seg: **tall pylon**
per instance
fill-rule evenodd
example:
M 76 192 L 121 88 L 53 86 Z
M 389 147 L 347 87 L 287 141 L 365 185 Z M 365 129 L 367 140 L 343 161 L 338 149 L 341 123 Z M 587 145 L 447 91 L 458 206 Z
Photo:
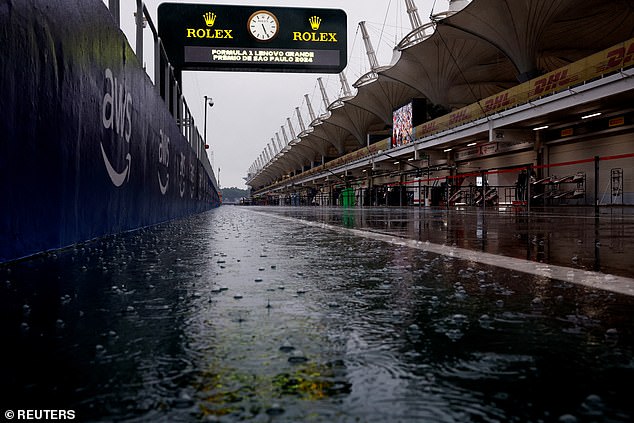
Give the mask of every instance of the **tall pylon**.
M 330 104 L 323 82 L 321 77 L 318 77 L 317 79 L 320 89 L 322 96 L 325 111 L 327 111 Z
M 278 144 L 280 148 L 280 151 L 283 150 L 284 146 L 282 142 L 280 137 L 279 132 L 277 132 L 275 133 Z
M 340 81 L 341 83 L 344 96 L 348 97 L 352 96 L 351 90 L 344 72 L 342 71 L 339 75 Z
M 418 10 L 413 0 L 405 0 L 405 2 L 412 30 L 415 30 L 423 25 L 420 17 L 418 13 Z
M 290 118 L 287 118 L 287 122 L 289 129 L 291 137 L 291 140 L 294 140 L 296 137 L 296 135 Z
M 274 153 L 273 149 L 270 143 L 268 144 L 267 145 L 269 149 L 271 159 L 275 157 L 276 153 Z
M 295 108 L 298 119 L 299 124 L 301 129 L 301 132 L 303 132 L 306 130 L 301 113 L 299 107 L 297 107 Z
M 379 66 L 375 51 L 374 51 L 369 35 L 365 26 L 365 21 L 358 22 L 361 29 L 362 36 L 364 43 L 370 66 L 371 71 L 375 71 Z
M 311 118 L 311 122 L 315 121 L 316 118 L 314 110 L 311 103 L 310 98 L 308 94 L 305 94 L 304 96 L 306 100 L 310 118 Z

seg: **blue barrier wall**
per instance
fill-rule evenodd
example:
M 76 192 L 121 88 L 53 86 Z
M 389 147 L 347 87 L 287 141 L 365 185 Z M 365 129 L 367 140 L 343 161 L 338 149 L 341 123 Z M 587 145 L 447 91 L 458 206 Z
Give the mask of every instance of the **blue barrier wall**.
M 220 205 L 214 178 L 207 173 L 186 140 L 104 4 L 98 0 L 24 0 L 16 1 L 0 0 L 0 190 L 0 262 L 7 261 L 103 236 L 142 227 L 204 211 Z

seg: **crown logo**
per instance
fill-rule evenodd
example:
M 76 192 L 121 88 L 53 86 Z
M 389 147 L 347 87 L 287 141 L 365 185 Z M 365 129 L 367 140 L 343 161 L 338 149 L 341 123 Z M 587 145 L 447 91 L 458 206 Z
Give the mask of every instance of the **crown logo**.
M 215 13 L 211 12 L 208 12 L 203 15 L 206 25 L 211 28 L 214 24 L 217 16 Z
M 316 16 L 313 16 L 309 18 L 309 22 L 313 31 L 315 31 L 319 29 L 322 19 L 320 17 Z

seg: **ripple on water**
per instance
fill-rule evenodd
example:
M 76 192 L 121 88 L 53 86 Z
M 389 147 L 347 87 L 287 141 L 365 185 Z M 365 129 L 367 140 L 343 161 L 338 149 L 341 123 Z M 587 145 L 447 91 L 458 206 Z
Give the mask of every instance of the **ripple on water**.
M 506 379 L 510 377 L 525 377 L 527 372 L 535 369 L 535 359 L 531 356 L 491 353 L 474 353 L 467 359 L 461 359 L 455 362 L 447 362 L 439 371 L 439 376 L 449 379 L 473 380 L 498 379 Z
M 606 367 L 614 379 L 634 368 L 629 331 L 622 323 L 628 314 L 616 314 L 608 323 L 601 320 L 612 303 L 600 300 L 587 306 L 584 295 L 575 296 L 574 308 L 568 307 L 573 285 L 542 283 L 537 285 L 468 263 L 401 248 L 389 248 L 377 241 L 361 241 L 348 235 L 324 231 L 255 214 L 243 208 L 225 208 L 212 214 L 145 230 L 139 240 L 122 235 L 98 253 L 76 250 L 72 279 L 63 282 L 78 290 L 55 289 L 52 318 L 46 323 L 56 329 L 52 344 L 64 346 L 53 352 L 56 365 L 72 356 L 74 360 L 62 370 L 80 369 L 81 377 L 66 386 L 78 394 L 78 407 L 93 411 L 94 420 L 202 421 L 315 421 L 414 422 L 521 421 L 511 413 L 512 385 L 538 379 L 559 362 L 549 358 L 587 352 L 583 359 L 570 357 L 567 378 L 575 371 L 590 372 L 586 379 L 599 380 Z M 577 389 L 574 400 L 549 399 L 528 389 L 522 392 L 521 401 L 551 403 L 568 401 L 549 417 L 573 414 L 589 421 L 608 416 L 611 401 L 604 389 L 611 381 L 599 387 Z M 39 301 L 47 295 L 17 297 L 13 328 L 29 341 L 41 333 Z M 12 274 L 6 288 L 12 296 L 22 282 Z M 523 421 L 547 421 L 541 409 Z M 70 315 L 77 310 L 87 310 L 79 320 Z M 301 350 L 300 360 L 291 359 L 293 350 Z M 44 354 L 40 359 L 48 366 L 54 361 Z M 61 253 L 54 266 L 59 267 L 65 256 Z M 577 328 L 594 336 L 578 336 Z M 95 269 L 107 266 L 106 274 Z M 235 301 L 238 291 L 245 297 Z

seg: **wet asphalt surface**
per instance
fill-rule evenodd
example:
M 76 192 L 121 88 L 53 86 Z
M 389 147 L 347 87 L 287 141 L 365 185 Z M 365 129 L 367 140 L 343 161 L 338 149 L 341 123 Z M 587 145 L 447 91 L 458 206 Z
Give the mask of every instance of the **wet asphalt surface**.
M 486 252 L 498 255 L 563 266 L 578 269 L 595 271 L 634 278 L 634 264 L 629 257 L 634 248 L 634 207 L 601 208 L 596 215 L 594 207 L 554 207 L 525 209 L 512 207 L 483 209 L 474 207 L 447 209 L 441 207 L 341 208 L 299 207 L 266 207 L 256 209 L 291 217 L 380 233 L 442 245 L 454 246 L 478 252 Z
M 536 422 L 627 422 L 634 416 L 629 387 L 634 376 L 634 301 L 630 296 L 543 276 L 480 263 L 475 255 L 468 259 L 426 251 L 353 233 L 350 229 L 433 243 L 521 259 L 537 265 L 547 263 L 631 277 L 631 265 L 625 258 L 632 239 L 632 215 L 602 216 L 597 227 L 594 216 L 579 216 L 579 224 L 552 211 L 537 218 L 541 223 L 515 215 L 479 214 L 475 211 L 444 212 L 401 209 L 354 210 L 306 208 L 246 208 L 225 206 L 204 214 L 1 266 L 0 302 L 2 333 L 8 347 L 0 367 L 6 388 L 2 409 L 74 409 L 79 421 L 147 421 Z

